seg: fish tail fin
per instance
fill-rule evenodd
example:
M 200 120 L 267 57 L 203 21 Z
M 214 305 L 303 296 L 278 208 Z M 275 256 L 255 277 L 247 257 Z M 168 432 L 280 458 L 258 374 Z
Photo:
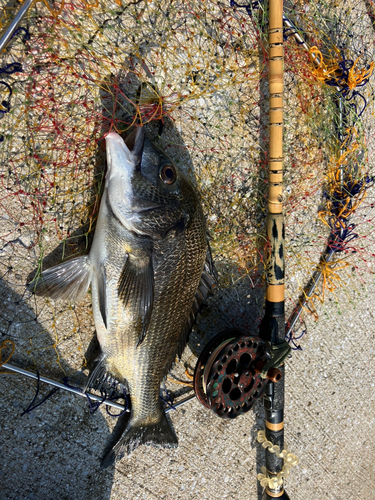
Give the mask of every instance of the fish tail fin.
M 131 418 L 128 425 L 119 441 L 103 459 L 101 463 L 101 468 L 107 468 L 115 462 L 120 460 L 125 454 L 129 454 L 142 444 L 149 444 L 159 448 L 176 448 L 178 445 L 178 439 L 163 410 L 160 408 L 155 414 L 142 419 Z

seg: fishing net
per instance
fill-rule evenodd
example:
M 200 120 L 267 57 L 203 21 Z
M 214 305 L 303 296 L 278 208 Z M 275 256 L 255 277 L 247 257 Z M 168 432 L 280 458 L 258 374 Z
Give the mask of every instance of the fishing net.
M 1 299 L 3 303 L 0 319 L 1 336 L 16 343 L 15 360 L 61 377 L 86 364 L 85 351 L 95 331 L 89 295 L 77 305 L 36 297 L 25 290 L 25 283 L 44 268 L 88 251 L 95 227 L 105 171 L 104 135 L 112 129 L 125 136 L 136 125 L 145 125 L 149 135 L 197 184 L 207 218 L 211 247 L 219 276 L 216 294 L 203 312 L 194 335 L 196 350 L 207 341 L 209 331 L 240 325 L 255 334 L 261 317 L 265 286 L 264 269 L 269 245 L 265 235 L 268 163 L 267 5 L 260 1 L 247 5 L 235 2 L 94 1 L 36 2 L 1 57 L 0 80 L 1 103 L 0 108 Z M 373 5 L 360 3 L 345 9 L 339 2 L 287 3 L 284 13 L 290 23 L 285 32 L 285 59 L 284 134 L 287 300 L 287 315 L 301 302 L 302 314 L 290 337 L 297 337 L 304 331 L 303 320 L 321 315 L 325 300 L 335 301 L 335 290 L 343 285 L 353 303 L 373 279 L 374 257 L 371 250 L 373 225 L 373 137 L 370 123 L 374 112 L 371 76 L 373 68 Z M 306 300 L 306 287 L 317 269 L 322 275 L 312 295 Z M 15 10 L 6 8 L 0 21 L 3 29 Z M 331 261 L 323 260 L 327 247 L 335 250 Z M 230 295 L 234 299 L 230 308 L 223 305 Z

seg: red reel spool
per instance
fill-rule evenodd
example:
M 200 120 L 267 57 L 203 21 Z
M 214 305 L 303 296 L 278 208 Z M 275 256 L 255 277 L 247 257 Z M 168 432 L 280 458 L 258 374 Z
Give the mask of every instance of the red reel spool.
M 206 346 L 198 360 L 194 375 L 194 390 L 199 401 L 217 415 L 223 418 L 234 418 L 249 411 L 255 402 L 262 394 L 269 380 L 261 377 L 259 372 L 269 358 L 265 342 L 258 337 L 250 336 L 236 329 L 231 329 L 220 334 L 216 337 Z

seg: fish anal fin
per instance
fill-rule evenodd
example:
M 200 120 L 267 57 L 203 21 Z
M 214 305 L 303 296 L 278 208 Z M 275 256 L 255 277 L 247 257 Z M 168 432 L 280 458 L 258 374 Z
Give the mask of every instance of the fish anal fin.
M 139 259 L 129 256 L 123 268 L 118 284 L 118 294 L 124 305 L 126 307 L 131 299 L 136 308 L 136 313 L 141 320 L 142 324 L 141 332 L 137 344 L 138 347 L 143 341 L 146 335 L 152 311 L 154 290 L 154 279 L 151 253 L 148 258 Z
M 84 392 L 92 389 L 101 391 L 107 395 L 109 395 L 114 392 L 120 393 L 118 394 L 123 396 L 123 391 L 128 392 L 127 383 L 114 373 L 115 372 L 108 367 L 108 356 L 102 353 L 96 361 L 90 372 L 89 376 L 84 388 Z
M 160 448 L 176 448 L 178 444 L 177 436 L 169 423 L 163 410 L 160 407 L 155 414 L 150 415 L 143 419 L 131 418 L 127 427 L 124 433 L 118 442 L 108 454 L 102 459 L 101 468 L 107 468 L 115 462 L 120 460 L 124 455 L 132 453 L 137 447 L 143 444 L 150 445 Z
M 92 268 L 89 256 L 82 256 L 63 263 L 46 270 L 42 274 L 27 285 L 28 290 L 40 296 L 46 296 L 53 299 L 78 300 L 82 299 L 87 293 L 92 277 Z

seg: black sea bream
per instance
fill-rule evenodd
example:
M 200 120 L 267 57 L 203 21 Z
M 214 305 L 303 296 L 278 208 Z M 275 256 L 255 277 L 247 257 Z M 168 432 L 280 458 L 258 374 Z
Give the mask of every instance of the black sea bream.
M 200 304 L 205 300 L 213 283 L 204 216 L 196 189 L 166 155 L 154 146 L 144 134 L 144 128 L 138 127 L 126 143 L 113 131 L 106 136 L 107 158 L 107 170 L 103 195 L 93 242 L 89 255 L 77 258 L 47 270 L 29 286 L 36 294 L 49 296 L 54 299 L 76 300 L 83 297 L 91 284 L 94 319 L 102 354 L 90 377 L 90 386 L 120 383 L 126 387 L 131 401 L 131 415 L 123 435 L 103 462 L 104 466 L 130 452 L 140 444 L 150 443 L 156 446 L 177 447 L 177 438 L 166 417 L 159 398 L 161 382 L 170 369 L 177 355 L 181 355 Z

